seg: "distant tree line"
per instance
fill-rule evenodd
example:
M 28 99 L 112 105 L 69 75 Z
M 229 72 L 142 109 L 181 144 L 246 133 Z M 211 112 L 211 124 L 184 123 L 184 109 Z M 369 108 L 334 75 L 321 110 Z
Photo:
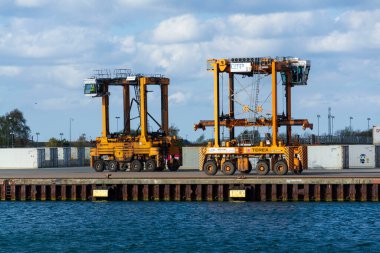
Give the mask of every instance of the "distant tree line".
M 29 127 L 27 124 L 22 112 L 17 109 L 15 109 L 10 112 L 0 117 L 0 147 L 22 147 L 28 145 L 29 141 L 30 133 L 31 132 Z

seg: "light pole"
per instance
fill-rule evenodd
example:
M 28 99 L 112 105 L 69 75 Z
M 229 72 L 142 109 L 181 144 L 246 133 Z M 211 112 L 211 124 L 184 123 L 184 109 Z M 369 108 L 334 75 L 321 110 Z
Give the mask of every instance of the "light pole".
M 317 117 L 318 129 L 318 138 L 320 133 L 319 130 L 319 122 L 320 116 L 318 113 Z
M 71 144 L 71 124 L 73 120 L 74 122 L 74 119 L 70 117 L 69 120 L 69 137 L 70 139 L 69 140 Z
M 349 119 L 350 119 L 350 129 L 352 132 L 352 121 L 353 117 L 351 115 Z
M 370 123 L 369 123 L 371 119 L 371 118 L 368 117 L 367 119 L 368 123 L 368 132 L 370 129 Z
M 117 121 L 117 131 L 115 132 L 118 132 L 118 120 L 121 118 L 118 116 L 115 117 Z
M 8 117 L 9 122 L 8 125 L 8 130 L 7 143 L 7 147 L 9 147 L 9 137 L 13 138 L 12 137 L 12 132 L 11 123 L 12 117 Z M 12 143 L 12 140 L 11 141 Z
M 335 116 L 332 116 L 332 134 L 334 137 L 334 120 Z
M 62 139 L 63 133 L 60 133 L 60 140 L 62 143 Z
M 38 147 L 38 138 L 40 134 L 39 132 L 36 132 L 36 144 Z
M 14 148 L 14 132 L 10 132 L 11 138 L 11 147 Z

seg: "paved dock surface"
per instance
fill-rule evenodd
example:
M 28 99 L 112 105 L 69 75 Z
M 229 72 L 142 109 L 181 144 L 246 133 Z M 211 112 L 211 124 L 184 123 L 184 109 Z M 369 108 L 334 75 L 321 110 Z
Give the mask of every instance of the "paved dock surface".
M 0 170 L 0 179 L 10 179 L 14 178 L 21 179 L 44 179 L 48 178 L 61 179 L 102 179 L 106 178 L 121 179 L 199 179 L 234 179 L 238 178 L 255 179 L 261 179 L 300 178 L 380 178 L 380 168 L 370 169 L 354 169 L 334 170 L 318 169 L 306 170 L 300 175 L 296 175 L 289 173 L 283 176 L 279 176 L 272 173 L 264 176 L 258 174 L 254 171 L 249 174 L 241 174 L 238 172 L 231 176 L 227 176 L 220 173 L 214 176 L 207 176 L 204 172 L 195 170 L 180 170 L 176 172 L 171 172 L 167 171 L 163 172 L 113 172 L 105 171 L 100 173 L 95 171 L 89 167 L 69 167 L 67 168 L 54 168 L 32 169 L 4 169 Z

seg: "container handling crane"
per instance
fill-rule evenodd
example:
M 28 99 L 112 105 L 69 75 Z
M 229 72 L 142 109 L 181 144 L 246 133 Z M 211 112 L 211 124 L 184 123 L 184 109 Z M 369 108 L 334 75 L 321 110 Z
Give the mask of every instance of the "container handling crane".
M 215 59 L 208 60 L 207 70 L 214 73 L 214 120 L 202 120 L 194 126 L 195 131 L 200 128 L 204 130 L 208 127 L 214 127 L 214 143 L 209 142 L 208 146 L 200 149 L 200 170 L 204 170 L 207 175 L 215 175 L 220 169 L 224 175 L 233 175 L 237 169 L 242 173 L 248 173 L 253 169 L 249 159 L 254 157 L 259 158 L 256 167 L 258 174 L 267 175 L 271 169 L 275 174 L 284 175 L 290 170 L 299 175 L 307 166 L 307 147 L 299 145 L 298 141 L 292 141 L 292 126 L 297 125 L 312 129 L 313 125 L 305 119 L 292 119 L 291 108 L 291 87 L 307 84 L 311 61 L 288 57 L 267 58 L 261 57 L 249 58 Z M 248 118 L 235 118 L 235 110 L 234 103 L 236 102 L 234 85 L 235 75 L 243 77 L 251 77 L 263 75 L 271 76 L 271 95 L 272 101 L 271 116 Z M 273 134 L 265 142 L 261 141 L 257 144 L 239 145 L 235 137 L 235 127 L 246 127 L 271 127 Z M 221 87 L 220 76 L 223 72 L 228 74 L 228 94 L 229 114 L 220 116 L 220 95 Z M 279 72 L 285 89 L 286 107 L 286 114 L 278 115 L 277 96 L 277 76 Z M 221 125 L 229 129 L 229 140 L 221 142 L 220 131 Z M 286 126 L 286 142 L 278 140 L 278 130 L 279 126 Z M 260 111 L 260 106 L 257 106 L 257 93 L 256 95 L 256 108 L 251 108 L 247 105 L 243 105 L 243 111 Z
M 116 70 L 113 78 L 108 72 L 98 71 L 97 77 L 89 78 L 84 80 L 84 94 L 87 96 L 102 98 L 102 136 L 96 138 L 96 147 L 91 149 L 90 154 L 90 164 L 96 172 L 101 172 L 106 169 L 113 172 L 118 170 L 123 171 L 128 170 L 138 172 L 143 170 L 148 171 L 163 171 L 166 167 L 171 171 L 176 171 L 182 165 L 181 141 L 174 136 L 169 136 L 168 117 L 168 91 L 169 79 L 159 75 L 153 75 L 131 74 L 130 70 Z M 123 90 L 124 124 L 124 129 L 118 133 L 110 133 L 109 128 L 109 86 L 121 86 Z M 147 99 L 148 85 L 156 85 L 160 86 L 161 96 L 161 121 L 159 122 L 148 112 Z M 131 130 L 131 111 L 133 104 L 136 104 L 139 115 L 139 130 L 135 131 Z M 148 117 L 154 121 L 159 127 L 158 131 L 154 132 L 148 132 Z M 130 87 L 134 87 L 134 96 L 130 94 Z

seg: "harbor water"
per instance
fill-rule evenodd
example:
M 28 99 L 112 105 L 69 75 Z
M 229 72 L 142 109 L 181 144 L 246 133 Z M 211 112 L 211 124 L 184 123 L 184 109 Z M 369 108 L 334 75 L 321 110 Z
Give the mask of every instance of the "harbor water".
M 279 202 L 273 203 L 247 202 L 83 202 L 1 202 L 0 207 L 0 252 L 280 252 L 377 252 L 380 248 L 380 205 L 376 203 L 305 203 Z

